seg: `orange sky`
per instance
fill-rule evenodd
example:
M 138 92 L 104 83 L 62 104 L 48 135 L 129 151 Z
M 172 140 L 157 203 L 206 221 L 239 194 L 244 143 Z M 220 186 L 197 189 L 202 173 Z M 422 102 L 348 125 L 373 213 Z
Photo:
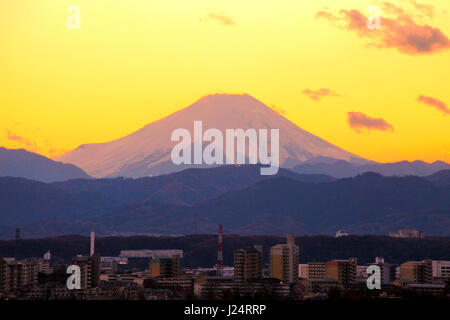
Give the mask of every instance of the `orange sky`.
M 342 148 L 366 158 L 382 162 L 419 159 L 427 161 L 450 160 L 450 3 L 446 0 L 402 0 L 389 2 L 350 0 L 307 1 L 289 0 L 227 0 L 162 1 L 158 0 L 0 0 L 0 145 L 9 148 L 23 148 L 48 156 L 56 156 L 85 143 L 109 141 L 123 136 L 192 103 L 203 95 L 219 92 L 247 93 L 278 110 L 299 126 Z M 381 30 L 369 30 L 365 25 L 366 8 L 375 3 L 381 8 Z M 77 5 L 80 9 L 80 29 L 68 29 L 68 5 Z

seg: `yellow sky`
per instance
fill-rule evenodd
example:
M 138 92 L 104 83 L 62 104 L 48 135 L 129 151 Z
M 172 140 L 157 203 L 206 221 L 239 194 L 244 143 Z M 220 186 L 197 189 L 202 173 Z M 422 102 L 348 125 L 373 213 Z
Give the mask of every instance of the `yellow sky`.
M 418 95 L 434 97 L 450 105 L 450 50 L 420 55 L 409 55 L 392 48 L 378 48 L 368 46 L 369 40 L 352 31 L 339 28 L 324 19 L 315 19 L 315 14 L 326 7 L 331 11 L 356 9 L 364 13 L 374 1 L 348 0 L 309 1 L 287 0 L 220 0 L 0 0 L 0 145 L 9 148 L 24 148 L 49 156 L 55 156 L 85 143 L 109 141 L 123 136 L 192 103 L 203 95 L 220 92 L 233 93 L 248 93 L 268 105 L 283 109 L 286 117 L 304 129 L 344 149 L 369 159 L 382 162 L 419 159 L 427 161 L 443 160 L 450 163 L 450 117 L 437 109 L 417 102 Z M 450 38 L 450 3 L 446 0 L 417 0 L 435 7 L 434 19 L 418 16 L 414 20 L 420 25 L 431 25 Z M 357 134 L 346 121 L 349 111 L 361 112 L 371 117 L 382 118 L 394 127 L 394 132 L 374 130 Z M 81 11 L 81 29 L 69 30 L 66 25 L 68 5 L 78 5 Z M 341 96 L 312 101 L 301 92 L 306 89 L 330 88 Z M 414 13 L 412 5 L 405 0 L 391 2 Z

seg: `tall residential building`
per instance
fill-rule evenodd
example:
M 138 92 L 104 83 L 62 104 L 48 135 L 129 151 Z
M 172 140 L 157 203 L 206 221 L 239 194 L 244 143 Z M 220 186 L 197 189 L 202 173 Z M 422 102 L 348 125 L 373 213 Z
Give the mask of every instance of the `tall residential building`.
M 299 247 L 295 243 L 295 237 L 292 235 L 287 235 L 287 244 L 280 244 L 273 246 L 270 250 L 270 266 L 271 276 L 274 278 L 278 278 L 284 282 L 291 283 L 297 282 L 298 278 L 299 251 Z
M 400 269 L 400 280 L 407 280 L 416 283 L 431 283 L 432 279 L 432 260 L 424 260 L 422 261 L 409 261 L 401 264 Z
M 7 292 L 21 290 L 28 285 L 37 284 L 38 280 L 39 264 L 35 259 L 27 259 L 23 261 L 7 261 L 4 259 L 0 258 L 0 292 Z
M 379 266 L 380 267 L 381 275 L 381 284 L 385 284 L 386 285 L 390 283 L 391 282 L 396 280 L 396 265 L 391 264 L 384 261 L 384 258 L 380 257 L 376 257 L 375 260 L 375 264 Z
M 101 260 L 99 254 L 95 254 L 91 256 L 78 256 L 72 259 L 72 264 L 80 266 L 81 276 L 81 288 L 86 289 L 90 288 L 97 287 L 99 283 L 101 267 Z
M 234 279 L 237 281 L 246 281 L 249 279 L 261 279 L 262 275 L 262 256 L 261 252 L 257 249 L 253 247 L 246 247 L 248 248 L 239 249 L 234 251 Z
M 6 291 L 7 275 L 7 261 L 1 257 L 0 258 L 0 292 L 4 292 Z
M 326 264 L 323 262 L 309 262 L 308 265 L 308 277 L 306 278 L 317 279 L 325 279 L 326 277 L 326 271 L 325 273 L 326 268 Z
M 334 279 L 340 283 L 344 285 L 352 284 L 356 282 L 357 260 L 356 258 L 351 258 L 347 260 L 336 260 L 328 261 L 325 265 L 325 277 L 328 279 Z
M 150 277 L 153 278 L 159 277 L 170 278 L 179 276 L 180 272 L 180 259 L 179 255 L 174 255 L 170 258 L 155 258 L 150 261 L 150 267 L 149 265 L 150 273 Z

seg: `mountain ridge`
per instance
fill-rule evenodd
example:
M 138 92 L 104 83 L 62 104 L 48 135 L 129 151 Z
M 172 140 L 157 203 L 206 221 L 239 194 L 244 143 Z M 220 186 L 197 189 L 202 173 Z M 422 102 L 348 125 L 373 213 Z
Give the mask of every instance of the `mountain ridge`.
M 90 177 L 81 169 L 74 165 L 55 161 L 44 156 L 21 149 L 8 149 L 0 146 L 0 176 L 21 177 L 44 182 L 48 182 L 61 181 L 70 179 L 81 178 L 89 179 Z
M 402 161 L 390 163 L 370 163 L 357 166 L 344 160 L 328 159 L 314 159 L 295 166 L 292 170 L 298 173 L 305 174 L 325 174 L 339 179 L 340 178 L 352 177 L 365 172 L 376 172 L 386 176 L 406 176 L 410 175 L 421 176 L 428 176 L 443 170 L 450 170 L 450 164 L 440 161 L 436 161 L 429 163 L 420 160 L 410 161 Z
M 385 177 L 377 173 L 370 172 L 351 178 L 335 179 L 319 176 L 300 176 L 282 169 L 277 177 L 263 177 L 258 174 L 258 167 L 231 166 L 206 169 L 191 169 L 161 177 L 132 179 L 77 180 L 47 184 L 20 178 L 0 178 L 0 206 L 4 209 L 0 219 L 0 237 L 4 237 L 17 227 L 21 228 L 24 234 L 35 236 L 54 234 L 87 234 L 93 229 L 100 235 L 149 234 L 170 235 L 200 233 L 214 233 L 219 223 L 223 224 L 229 232 L 245 235 L 252 234 L 265 234 L 282 235 L 289 232 L 297 234 L 332 234 L 340 229 L 356 234 L 384 234 L 404 228 L 422 229 L 428 235 L 449 235 L 450 225 L 450 185 L 447 171 L 426 177 Z M 137 190 L 143 191 L 134 198 L 130 197 Z M 193 193 L 187 192 L 197 185 Z M 177 188 L 172 187 L 175 181 Z M 216 179 L 223 184 L 218 185 Z

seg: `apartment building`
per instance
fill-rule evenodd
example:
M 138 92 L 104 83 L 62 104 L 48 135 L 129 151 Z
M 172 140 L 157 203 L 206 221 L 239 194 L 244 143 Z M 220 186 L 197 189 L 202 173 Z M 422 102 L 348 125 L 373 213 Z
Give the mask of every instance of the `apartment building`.
M 410 281 L 414 283 L 432 283 L 432 260 L 424 260 L 422 261 L 409 261 L 401 264 L 400 269 L 400 279 Z
M 234 279 L 237 281 L 246 281 L 250 279 L 261 279 L 262 275 L 262 253 L 254 247 L 246 247 L 248 248 L 239 249 L 234 251 Z
M 356 258 L 351 258 L 347 260 L 333 260 L 326 262 L 325 267 L 325 278 L 329 279 L 333 279 L 344 285 L 354 284 L 356 282 L 357 260 Z
M 270 269 L 271 277 L 279 279 L 287 283 L 292 283 L 297 282 L 298 278 L 299 251 L 299 247 L 295 243 L 295 237 L 292 235 L 287 235 L 287 244 L 280 244 L 273 246 L 270 250 Z

